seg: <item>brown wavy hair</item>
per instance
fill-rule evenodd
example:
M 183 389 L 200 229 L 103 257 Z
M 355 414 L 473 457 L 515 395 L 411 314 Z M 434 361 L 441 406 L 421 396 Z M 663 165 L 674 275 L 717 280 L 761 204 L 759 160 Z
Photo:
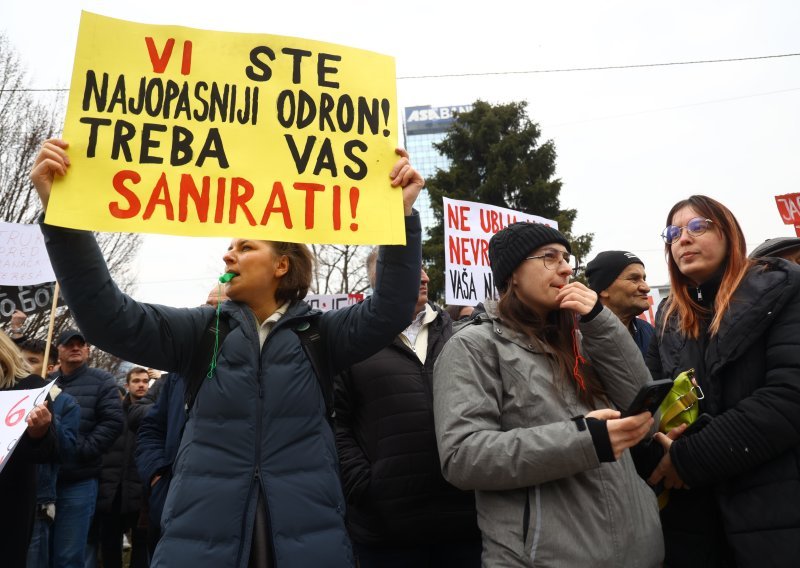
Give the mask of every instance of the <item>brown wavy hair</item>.
M 279 306 L 286 302 L 292 302 L 304 299 L 311 285 L 314 265 L 314 258 L 306 244 L 274 241 L 267 241 L 272 247 L 277 256 L 286 256 L 289 261 L 289 268 L 286 274 L 280 278 L 275 295 L 275 300 Z
M 726 240 L 726 255 L 724 272 L 715 300 L 713 318 L 708 330 L 713 337 L 719 330 L 721 321 L 729 306 L 732 296 L 753 263 L 747 258 L 745 238 L 741 227 L 732 212 L 720 202 L 710 197 L 702 195 L 693 195 L 673 205 L 667 217 L 666 225 L 670 225 L 674 216 L 681 208 L 690 207 L 701 216 L 711 219 L 713 223 L 711 230 L 717 230 Z M 677 314 L 679 330 L 685 335 L 693 339 L 699 337 L 701 316 L 708 314 L 708 310 L 693 300 L 687 289 L 695 284 L 681 272 L 671 253 L 671 244 L 665 244 L 665 253 L 668 265 L 671 289 L 661 327 L 661 334 L 665 331 L 667 323 L 673 314 Z
M 517 295 L 515 285 L 510 285 L 501 295 L 497 305 L 500 316 L 507 326 L 529 338 L 536 338 L 550 346 L 555 351 L 556 359 L 554 371 L 559 379 L 575 385 L 579 398 L 592 409 L 598 401 L 606 401 L 606 395 L 591 365 L 582 357 L 576 357 L 575 316 L 568 310 L 556 310 L 550 313 L 545 320 L 522 302 Z M 585 389 L 580 387 L 575 371 L 583 378 Z

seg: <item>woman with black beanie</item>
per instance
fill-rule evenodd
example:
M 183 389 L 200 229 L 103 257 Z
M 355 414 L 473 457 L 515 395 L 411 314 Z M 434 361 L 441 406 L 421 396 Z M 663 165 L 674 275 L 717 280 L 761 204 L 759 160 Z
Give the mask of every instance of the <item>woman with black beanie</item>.
M 479 524 L 483 537 L 483 566 L 518 567 L 539 566 L 652 568 L 660 565 L 664 553 L 655 496 L 638 474 L 627 450 L 647 436 L 654 421 L 648 412 L 621 419 L 617 408 L 626 408 L 650 377 L 635 343 L 618 318 L 598 301 L 597 294 L 578 282 L 570 283 L 570 244 L 560 232 L 543 224 L 515 223 L 498 232 L 489 243 L 489 257 L 500 300 L 486 302 L 486 311 L 454 335 L 443 349 L 434 371 L 434 410 L 440 457 L 445 478 L 459 488 L 475 490 Z

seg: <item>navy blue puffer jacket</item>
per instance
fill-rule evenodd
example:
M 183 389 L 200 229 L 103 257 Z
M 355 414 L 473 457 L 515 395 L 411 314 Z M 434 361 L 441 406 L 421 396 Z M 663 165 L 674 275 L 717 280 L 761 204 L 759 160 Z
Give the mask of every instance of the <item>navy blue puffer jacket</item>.
M 69 483 L 99 477 L 102 457 L 112 446 L 122 431 L 123 423 L 122 407 L 119 395 L 113 376 L 105 371 L 83 365 L 71 373 L 59 376 L 56 383 L 63 391 L 71 395 L 77 402 L 80 408 L 80 422 L 78 439 L 75 455 L 63 462 L 58 475 L 58 483 Z
M 202 385 L 184 431 L 163 516 L 163 533 L 152 566 L 247 566 L 259 486 L 265 497 L 276 568 L 314 568 L 352 566 L 353 558 L 344 523 L 345 510 L 333 433 L 326 419 L 322 392 L 294 328 L 313 318 L 319 318 L 319 328 L 333 373 L 371 355 L 392 341 L 411 318 L 418 294 L 421 261 L 419 217 L 406 217 L 407 245 L 382 247 L 378 262 L 377 285 L 373 297 L 356 306 L 322 314 L 301 301 L 293 304 L 273 329 L 262 348 L 259 344 L 255 314 L 245 305 L 229 301 L 222 306 L 222 317 L 227 319 L 231 329 L 221 347 L 216 374 Z M 105 350 L 141 364 L 187 374 L 196 347 L 215 314 L 210 307 L 179 309 L 136 302 L 121 292 L 113 282 L 91 233 L 42 225 L 47 248 L 65 297 L 86 337 Z

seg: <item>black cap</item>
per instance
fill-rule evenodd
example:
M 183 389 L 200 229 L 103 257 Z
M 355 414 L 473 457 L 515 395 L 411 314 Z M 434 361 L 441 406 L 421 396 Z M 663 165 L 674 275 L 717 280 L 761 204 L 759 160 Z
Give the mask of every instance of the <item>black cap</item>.
M 763 243 L 757 247 L 750 253 L 749 257 L 753 259 L 769 256 L 777 256 L 781 253 L 796 247 L 800 247 L 800 237 L 780 237 L 776 238 L 768 239 Z
M 67 329 L 62 331 L 58 338 L 56 345 L 59 346 L 63 345 L 70 341 L 71 339 L 76 337 L 80 339 L 82 342 L 86 343 L 85 338 L 81 332 L 75 329 Z
M 505 291 L 508 279 L 520 263 L 532 252 L 543 245 L 557 243 L 564 245 L 567 250 L 571 252 L 570 244 L 561 232 L 545 224 L 520 222 L 509 225 L 495 234 L 490 240 L 488 253 L 495 286 L 501 293 Z
M 640 258 L 631 252 L 623 251 L 603 251 L 596 256 L 593 260 L 588 263 L 585 273 L 590 288 L 598 294 L 607 289 L 629 264 L 639 264 L 644 265 Z

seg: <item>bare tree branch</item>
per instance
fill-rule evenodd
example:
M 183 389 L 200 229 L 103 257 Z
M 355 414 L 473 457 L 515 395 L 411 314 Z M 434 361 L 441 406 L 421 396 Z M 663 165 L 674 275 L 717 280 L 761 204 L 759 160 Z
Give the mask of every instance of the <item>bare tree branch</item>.
M 316 259 L 316 265 L 312 292 L 320 294 L 362 293 L 369 289 L 369 284 L 366 269 L 366 258 L 370 250 L 369 246 L 343 245 L 311 245 L 312 252 Z
M 41 210 L 39 201 L 29 179 L 29 173 L 43 141 L 59 134 L 59 125 L 63 123 L 63 100 L 47 105 L 34 98 L 30 92 L 22 90 L 28 87 L 25 70 L 17 54 L 4 35 L 0 32 L 0 219 L 7 222 L 29 224 L 37 222 Z M 126 233 L 104 233 L 96 235 L 110 271 L 121 290 L 128 291 L 132 288 L 135 276 L 130 269 L 141 244 L 141 235 Z M 42 313 L 30 317 L 26 324 L 26 334 L 30 337 L 45 338 L 50 314 Z M 95 349 L 93 356 L 94 365 L 115 373 L 121 363 L 120 359 Z M 55 324 L 55 338 L 61 329 L 74 325 L 68 307 L 58 308 Z

